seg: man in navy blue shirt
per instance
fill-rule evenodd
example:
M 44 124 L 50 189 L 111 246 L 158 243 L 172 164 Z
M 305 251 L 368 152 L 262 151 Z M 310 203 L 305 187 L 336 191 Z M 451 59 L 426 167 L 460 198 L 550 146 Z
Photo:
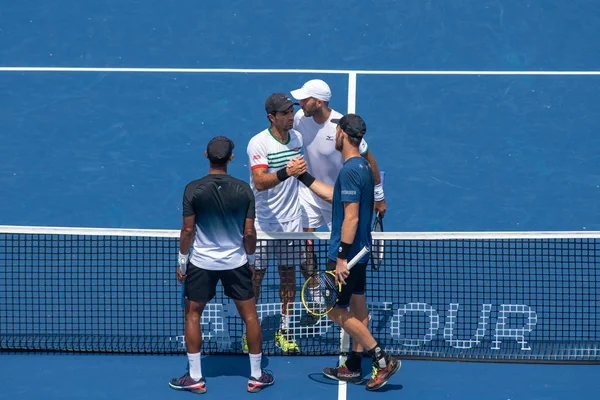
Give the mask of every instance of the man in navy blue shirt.
M 342 153 L 344 164 L 333 187 L 317 180 L 307 172 L 297 178 L 321 198 L 332 203 L 332 223 L 331 236 L 328 254 L 328 270 L 335 270 L 336 280 L 343 284 L 336 306 L 328 314 L 329 318 L 342 327 L 353 338 L 352 353 L 345 363 L 335 368 L 324 368 L 323 373 L 330 378 L 359 384 L 362 380 L 361 360 L 364 349 L 372 356 L 374 372 L 366 386 L 367 390 L 376 390 L 382 387 L 400 367 L 400 362 L 385 353 L 380 347 L 368 329 L 368 312 L 365 294 L 366 288 L 366 272 L 369 255 L 364 256 L 352 269 L 348 271 L 347 261 L 357 255 L 364 246 L 372 246 L 371 227 L 374 202 L 374 181 L 373 172 L 368 162 L 360 155 L 359 148 L 362 138 L 366 132 L 366 126 L 362 118 L 355 114 L 349 114 L 339 119 L 332 119 L 331 122 L 337 123 L 335 148 Z M 300 162 L 300 160 L 293 160 L 289 163 Z

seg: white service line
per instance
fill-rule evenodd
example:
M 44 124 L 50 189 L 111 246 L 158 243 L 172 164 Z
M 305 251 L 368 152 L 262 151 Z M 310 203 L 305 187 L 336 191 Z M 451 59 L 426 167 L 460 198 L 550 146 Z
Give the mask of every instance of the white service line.
M 537 75 L 552 76 L 600 76 L 600 71 L 563 71 L 557 70 L 553 71 L 519 70 L 404 70 L 354 70 L 332 69 L 255 69 L 233 68 L 170 68 L 136 67 L 39 67 L 17 66 L 5 66 L 0 68 L 0 72 L 86 72 L 141 73 L 231 73 L 254 74 L 340 74 L 349 75 L 353 74 L 360 75 L 483 75 L 514 75 L 533 76 Z

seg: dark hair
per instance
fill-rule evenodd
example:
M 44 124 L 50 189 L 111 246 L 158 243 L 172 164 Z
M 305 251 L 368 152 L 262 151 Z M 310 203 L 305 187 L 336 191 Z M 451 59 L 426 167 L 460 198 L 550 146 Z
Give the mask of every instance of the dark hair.
M 362 138 L 358 138 L 353 136 L 347 135 L 348 142 L 353 146 L 357 148 L 359 148 Z
M 226 165 L 230 158 L 231 157 L 229 157 L 222 159 L 214 159 L 209 157 L 209 160 L 211 164 L 219 166 L 222 166 Z

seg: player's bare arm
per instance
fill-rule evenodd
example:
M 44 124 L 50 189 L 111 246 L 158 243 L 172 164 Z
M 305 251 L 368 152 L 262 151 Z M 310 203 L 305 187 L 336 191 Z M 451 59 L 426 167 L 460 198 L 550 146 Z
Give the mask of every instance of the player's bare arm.
M 270 189 L 289 177 L 296 177 L 306 172 L 306 163 L 303 158 L 299 157 L 296 162 L 290 163 L 284 168 L 276 172 L 272 173 L 267 172 L 267 168 L 256 168 L 252 169 L 254 185 L 258 191 L 262 191 Z
M 186 264 L 189 258 L 189 253 L 194 236 L 195 215 L 189 215 L 183 217 L 183 221 L 180 233 L 180 247 L 179 251 L 180 255 L 179 259 L 184 259 Z M 177 268 L 177 278 L 180 283 L 185 277 L 181 272 L 180 268 Z M 182 260 L 180 264 L 184 261 Z
M 352 244 L 354 241 L 359 218 L 359 203 L 355 202 L 346 202 L 344 205 L 344 218 L 341 231 L 341 242 L 343 243 Z M 342 259 L 338 257 L 336 261 L 336 280 L 340 283 L 345 284 L 345 279 L 349 276 L 349 271 L 347 267 L 347 259 Z
M 254 219 L 250 218 L 246 218 L 245 220 L 243 240 L 243 244 L 246 254 L 255 254 L 256 249 L 257 235 L 254 222 Z
M 305 170 L 303 173 L 297 176 L 300 181 L 318 196 L 322 199 L 329 203 L 332 203 L 333 195 L 333 186 L 324 183 L 316 179 Z M 294 165 L 295 160 L 290 160 L 288 166 Z
M 362 156 L 365 157 L 369 163 L 373 171 L 376 188 L 375 189 L 375 199 L 374 210 L 378 213 L 383 217 L 387 209 L 387 204 L 385 199 L 383 196 L 383 189 L 381 185 L 382 184 L 380 175 L 380 171 L 377 163 L 371 151 L 367 150 L 367 152 Z
M 317 180 L 315 180 L 309 187 L 312 191 L 325 201 L 332 204 L 333 194 L 333 186 L 329 185 Z
M 245 220 L 243 240 L 243 245 L 247 255 L 248 255 L 248 261 L 249 265 L 252 270 L 254 276 L 255 258 L 256 245 L 257 239 L 257 235 L 254 223 L 254 219 L 250 218 L 246 218 Z

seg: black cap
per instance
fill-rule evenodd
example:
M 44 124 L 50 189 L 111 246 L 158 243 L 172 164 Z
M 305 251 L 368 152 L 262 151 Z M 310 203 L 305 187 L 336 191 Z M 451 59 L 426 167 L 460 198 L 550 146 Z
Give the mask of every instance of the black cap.
M 282 93 L 275 93 L 268 97 L 265 103 L 265 107 L 267 114 L 273 114 L 277 112 L 285 111 L 294 105 L 300 105 L 292 101 L 286 94 Z
M 217 164 L 224 164 L 228 160 L 231 155 L 234 148 L 234 144 L 232 140 L 224 136 L 217 136 L 210 141 L 207 146 L 207 154 L 210 161 Z
M 354 137 L 361 138 L 366 134 L 366 125 L 363 119 L 359 115 L 353 114 L 348 114 L 339 119 L 332 119 L 331 122 L 339 125 L 342 130 L 347 134 Z

